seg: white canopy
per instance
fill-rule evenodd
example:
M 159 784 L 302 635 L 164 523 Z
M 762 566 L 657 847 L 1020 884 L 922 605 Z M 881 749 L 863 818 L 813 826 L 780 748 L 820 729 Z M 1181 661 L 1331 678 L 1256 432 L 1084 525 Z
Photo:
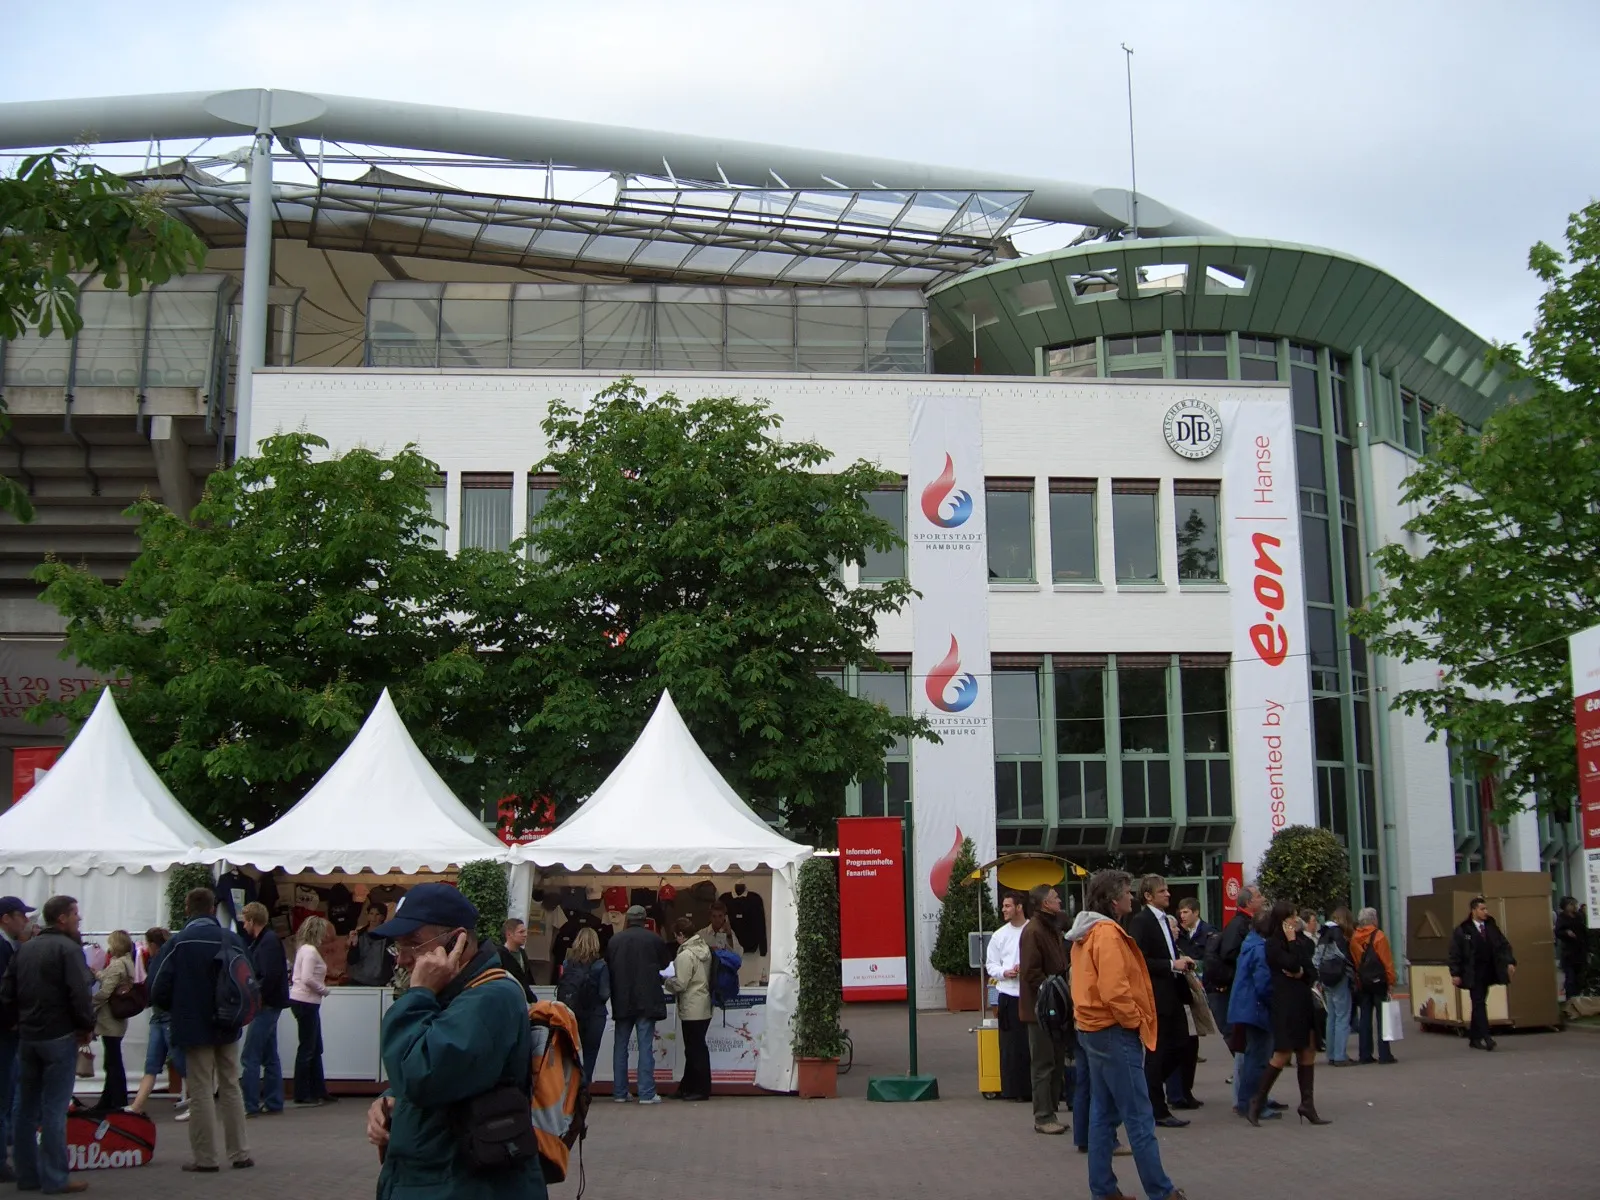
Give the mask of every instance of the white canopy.
M 201 853 L 194 860 L 209 863 L 221 861 L 268 870 L 328 872 L 441 870 L 478 860 L 509 861 L 510 852 L 450 790 L 413 742 L 386 689 L 349 747 L 303 799 L 276 822 L 229 845 Z
M 652 717 L 624 759 L 579 810 L 546 837 L 518 849 L 521 859 L 542 866 L 563 866 L 570 870 L 621 871 L 726 871 L 732 868 L 788 867 L 812 855 L 811 849 L 780 836 L 748 807 L 705 756 L 684 723 L 669 694 L 664 692 Z
M 80 876 L 93 872 L 164 870 L 195 852 L 220 843 L 183 808 L 155 773 L 132 740 L 108 687 L 74 741 L 32 790 L 0 816 L 0 868 L 23 876 L 36 871 L 51 875 L 65 871 Z

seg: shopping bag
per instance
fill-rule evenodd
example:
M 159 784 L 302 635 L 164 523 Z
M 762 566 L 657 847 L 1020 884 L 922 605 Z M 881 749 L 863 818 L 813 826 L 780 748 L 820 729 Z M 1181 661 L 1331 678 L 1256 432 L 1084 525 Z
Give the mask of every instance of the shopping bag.
M 85 1046 L 78 1049 L 76 1058 L 75 1075 L 79 1078 L 92 1078 L 95 1073 L 95 1064 L 94 1053 L 91 1048 Z
M 1190 988 L 1188 1019 L 1191 1035 L 1203 1036 L 1214 1035 L 1219 1032 L 1200 983 L 1191 973 L 1188 977 Z
M 1382 1040 L 1386 1042 L 1397 1042 L 1403 1040 L 1403 1024 L 1399 1002 L 1395 1000 L 1388 1000 L 1383 1003 L 1381 1020 Z

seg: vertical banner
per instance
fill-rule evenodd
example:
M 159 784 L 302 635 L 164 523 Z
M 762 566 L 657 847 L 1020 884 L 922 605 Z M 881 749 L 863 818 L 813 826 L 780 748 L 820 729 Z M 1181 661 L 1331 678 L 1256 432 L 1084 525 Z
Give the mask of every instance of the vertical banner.
M 1222 867 L 1222 899 L 1221 924 L 1226 925 L 1238 911 L 1238 897 L 1243 884 L 1244 865 L 1240 862 L 1223 862 Z
M 905 933 L 903 822 L 898 818 L 841 818 L 838 823 L 841 970 L 844 1000 L 904 1000 L 907 983 Z
M 1578 805 L 1582 834 L 1583 862 L 1589 918 L 1592 924 L 1600 910 L 1600 625 L 1570 636 L 1569 643 L 1573 686 L 1578 777 Z
M 1230 590 L 1232 630 L 1231 727 L 1236 820 L 1234 846 L 1245 873 L 1252 876 L 1273 835 L 1290 824 L 1316 824 L 1315 777 L 1312 746 L 1309 665 L 1292 418 L 1288 391 L 1273 390 L 1221 401 L 1226 570 Z
M 17 747 L 12 752 L 12 803 L 18 801 L 40 781 L 65 750 L 62 746 L 43 747 Z
M 980 864 L 993 858 L 996 840 L 987 603 L 988 575 L 981 408 L 976 397 L 913 397 L 910 407 L 908 561 L 910 582 L 919 594 L 913 598 L 913 713 L 928 718 L 941 743 L 918 742 L 913 753 L 913 797 L 915 804 L 914 893 L 917 910 L 916 982 L 919 1005 L 938 1004 L 943 985 L 929 963 L 942 899 L 961 840 L 972 837 Z

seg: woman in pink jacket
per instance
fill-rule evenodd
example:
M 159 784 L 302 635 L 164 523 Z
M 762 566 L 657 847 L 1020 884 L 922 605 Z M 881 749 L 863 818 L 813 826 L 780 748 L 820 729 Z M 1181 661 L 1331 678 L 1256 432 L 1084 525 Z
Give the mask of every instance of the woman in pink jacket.
M 315 1107 L 334 1099 L 327 1094 L 323 1071 L 322 1056 L 323 1047 L 320 1026 L 320 1006 L 329 989 L 325 982 L 327 967 L 320 948 L 329 935 L 330 925 L 321 916 L 310 916 L 302 923 L 297 936 L 298 946 L 293 963 L 290 992 L 291 1007 L 296 1019 L 298 1039 L 293 1081 L 293 1107 Z

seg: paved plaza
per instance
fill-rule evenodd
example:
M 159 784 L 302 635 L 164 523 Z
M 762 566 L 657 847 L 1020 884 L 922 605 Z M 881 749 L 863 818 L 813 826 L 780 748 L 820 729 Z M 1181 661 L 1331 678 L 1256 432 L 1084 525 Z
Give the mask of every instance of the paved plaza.
M 1413 1027 L 1397 1050 L 1401 1064 L 1317 1071 L 1319 1109 L 1336 1123 L 1316 1130 L 1287 1119 L 1253 1130 L 1227 1110 L 1229 1064 L 1215 1039 L 1204 1039 L 1197 1093 L 1206 1104 L 1188 1129 L 1160 1132 L 1165 1165 L 1192 1199 L 1309 1200 L 1361 1197 L 1502 1199 L 1600 1195 L 1600 1138 L 1589 1133 L 1600 1086 L 1600 1033 L 1582 1031 L 1503 1036 L 1494 1055 L 1469 1050 L 1461 1038 L 1419 1034 Z M 922 1070 L 937 1073 L 944 1100 L 916 1105 L 869 1104 L 864 1099 L 867 1077 L 905 1070 L 904 1010 L 875 1006 L 847 1010 L 857 1055 L 836 1102 L 764 1096 L 648 1108 L 597 1101 L 585 1153 L 589 1199 L 742 1200 L 759 1197 L 1087 1197 L 1085 1161 L 1068 1138 L 1034 1135 L 1028 1106 L 984 1100 L 977 1095 L 969 1017 L 922 1014 Z M 182 1174 L 187 1138 L 164 1104 L 157 1106 L 160 1142 L 155 1163 L 140 1169 L 88 1173 L 92 1196 L 140 1198 L 225 1197 L 229 1200 L 327 1200 L 370 1195 L 378 1165 L 362 1134 L 366 1101 L 350 1098 L 332 1107 L 249 1121 L 256 1168 L 212 1177 Z M 1116 1160 L 1123 1190 L 1140 1195 L 1131 1160 Z M 1294 1102 L 1294 1080 L 1286 1076 L 1276 1095 Z M 552 1187 L 553 1198 L 576 1196 L 575 1183 Z

